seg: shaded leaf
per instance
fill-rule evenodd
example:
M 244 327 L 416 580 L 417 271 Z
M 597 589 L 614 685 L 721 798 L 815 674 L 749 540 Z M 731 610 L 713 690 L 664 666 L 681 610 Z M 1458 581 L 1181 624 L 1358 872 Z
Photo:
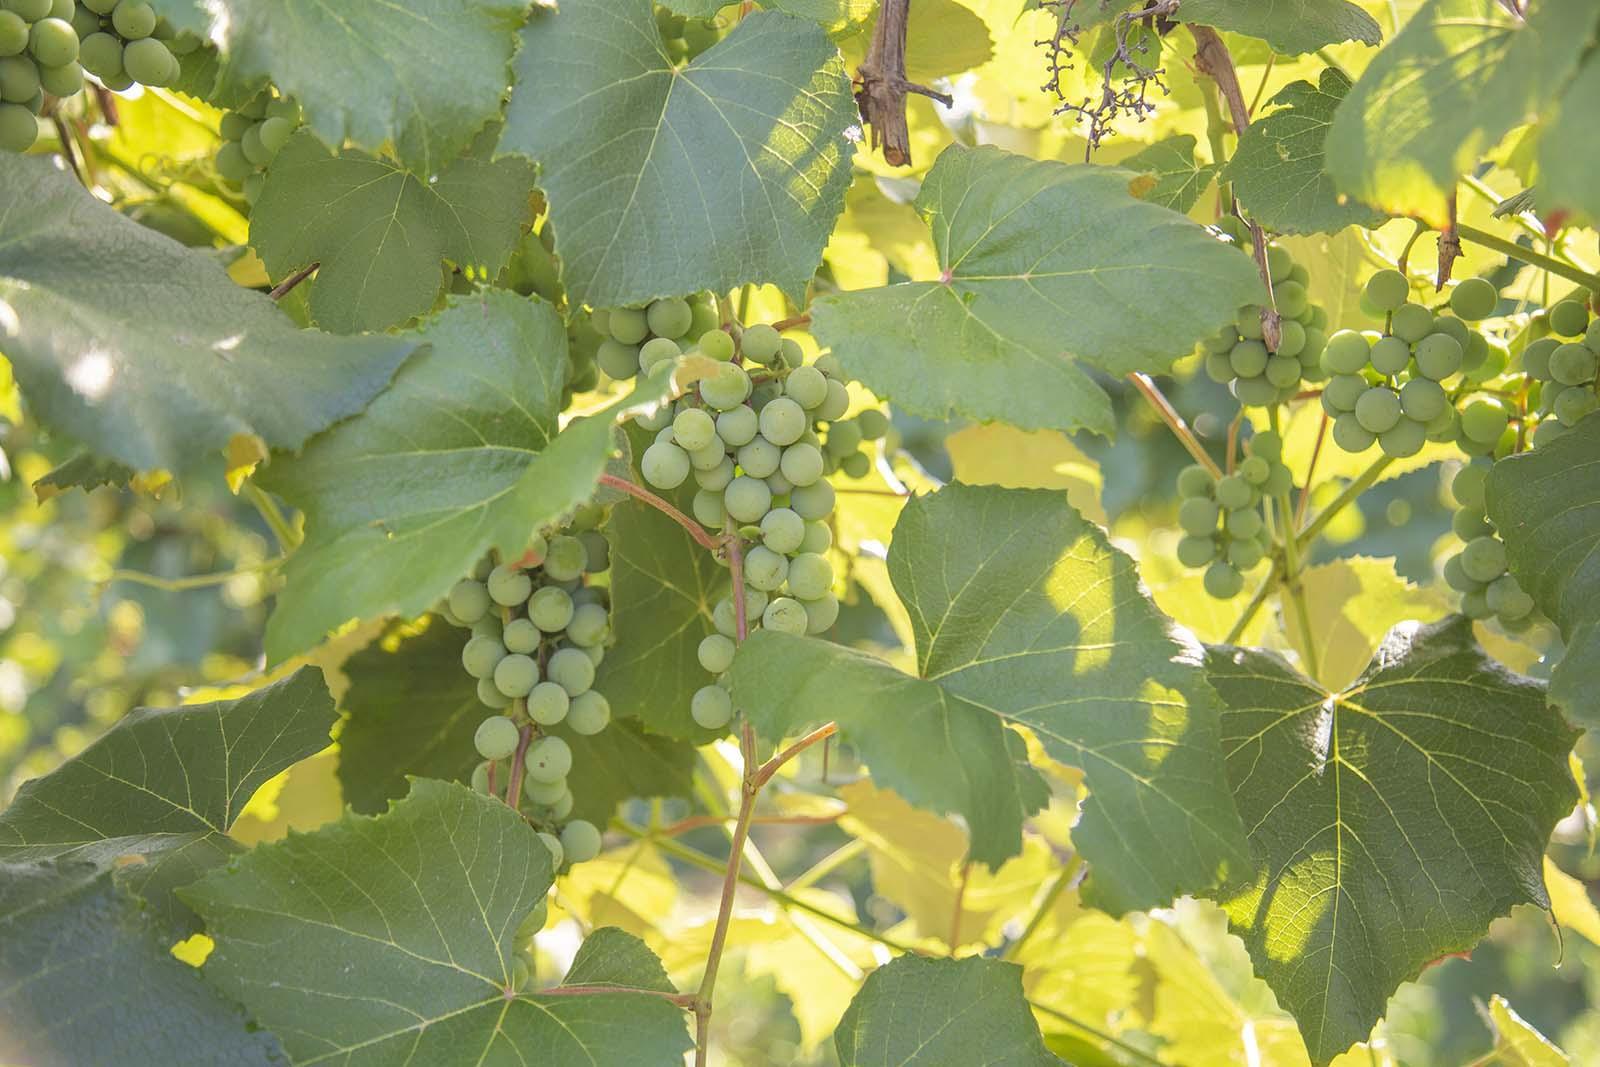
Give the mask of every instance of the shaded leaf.
M 90 453 L 84 452 L 76 455 L 53 469 L 33 483 L 35 494 L 41 502 L 74 488 L 89 491 L 102 486 L 125 486 L 135 475 L 134 471 L 118 462 L 101 459 Z
M 1578 73 L 1566 87 L 1540 137 L 1538 163 L 1540 207 L 1551 213 L 1564 210 L 1592 223 L 1600 218 L 1600 194 L 1593 176 L 1600 167 L 1600 133 L 1594 103 L 1600 99 L 1600 59 L 1590 54 Z M 1518 204 L 1515 210 L 1523 210 L 1526 205 Z
M 1180 16 L 1183 20 L 1263 39 L 1279 54 L 1294 55 L 1315 51 L 1324 46 L 1350 41 L 1376 46 L 1382 41 L 1382 32 L 1376 20 L 1355 4 L 1341 0 L 1185 0 Z

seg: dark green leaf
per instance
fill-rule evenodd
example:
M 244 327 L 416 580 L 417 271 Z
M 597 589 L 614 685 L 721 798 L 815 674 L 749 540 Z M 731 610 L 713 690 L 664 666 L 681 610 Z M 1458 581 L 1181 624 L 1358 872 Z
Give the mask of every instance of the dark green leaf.
M 0 341 L 34 414 L 51 428 L 81 442 L 99 456 L 138 470 L 186 471 L 210 460 L 237 435 L 257 435 L 272 447 L 294 449 L 319 430 L 364 408 L 417 345 L 413 338 L 341 338 L 297 329 L 265 296 L 235 286 L 214 258 L 139 225 L 88 194 L 68 172 L 43 158 L 0 153 Z
M 748 282 L 775 282 L 798 301 L 821 260 L 822 248 L 843 206 L 852 152 L 845 132 L 859 121 L 842 61 L 824 32 L 814 23 L 766 12 L 745 17 L 726 38 L 682 69 L 673 67 L 663 50 L 649 0 L 564 0 L 557 11 L 537 14 L 526 30 L 500 150 L 534 159 L 541 165 L 541 185 L 549 195 L 566 288 L 575 300 L 606 307 L 702 289 L 724 291 Z
M 950 147 L 940 156 L 922 186 L 916 208 L 929 219 L 944 279 L 824 296 L 811 306 L 816 337 L 874 392 L 922 415 L 1000 420 L 1025 428 L 1089 429 L 1108 436 L 1114 429 L 1110 400 L 1086 367 L 1118 374 L 1167 369 L 1199 339 L 1233 318 L 1239 306 L 1261 298 L 1261 284 L 1250 262 L 1183 216 L 1133 196 L 1129 184 L 1139 180 L 1125 171 L 1028 159 L 991 148 Z
M 1190 134 L 1172 136 L 1149 146 L 1118 163 L 1120 167 L 1148 176 L 1152 181 L 1147 187 L 1137 188 L 1136 193 L 1140 199 L 1180 212 L 1189 212 L 1218 170 L 1214 164 L 1200 165 L 1194 155 L 1196 139 Z
M 41 502 L 75 487 L 89 491 L 102 486 L 124 486 L 133 478 L 136 472 L 114 461 L 104 460 L 86 452 L 75 456 L 53 469 L 32 484 L 36 494 Z
M 1263 39 L 1282 55 L 1297 55 L 1347 41 L 1357 41 L 1375 47 L 1382 41 L 1382 32 L 1376 20 L 1358 6 L 1343 0 L 1184 0 L 1180 16 L 1183 20 Z
M 1228 773 L 1262 871 L 1220 898 L 1261 974 L 1299 1023 L 1314 1062 L 1322 1064 L 1367 1037 L 1396 987 L 1445 954 L 1468 950 L 1516 903 L 1547 906 L 1541 864 L 1549 834 L 1578 798 L 1566 761 L 1576 734 L 1545 702 L 1544 685 L 1494 665 L 1475 643 L 1469 621 L 1456 617 L 1434 625 L 1400 624 L 1380 647 L 1367 671 L 1349 689 L 1332 697 L 1271 653 L 1218 646 L 1208 655 L 1212 679 L 1227 705 L 1223 727 Z
M 1541 198 L 1550 209 L 1570 211 L 1591 222 L 1600 221 L 1600 184 L 1594 177 L 1600 169 L 1600 116 L 1594 103 L 1600 99 L 1600 56 L 1590 54 L 1577 75 L 1565 89 L 1547 126 L 1541 131 L 1539 143 L 1539 186 Z

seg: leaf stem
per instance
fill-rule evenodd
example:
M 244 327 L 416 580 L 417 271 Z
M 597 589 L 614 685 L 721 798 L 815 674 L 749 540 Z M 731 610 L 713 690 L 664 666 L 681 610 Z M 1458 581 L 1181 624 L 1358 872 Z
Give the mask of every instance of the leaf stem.
M 282 565 L 286 557 L 279 556 L 260 563 L 227 571 L 173 578 L 167 578 L 135 570 L 113 570 L 108 578 L 108 582 L 124 581 L 170 592 L 184 591 L 224 584 L 236 577 L 270 572 Z
M 1296 547 L 1301 550 L 1307 549 L 1341 511 L 1379 480 L 1383 473 L 1394 461 L 1393 457 L 1385 455 L 1379 457 L 1353 481 L 1296 536 Z
M 1277 584 L 1281 574 L 1281 564 L 1275 561 L 1271 569 L 1223 640 L 1224 644 L 1235 644 L 1239 639 Z
M 833 851 L 784 886 L 786 890 L 793 891 L 810 886 L 866 851 L 867 845 L 863 839 L 852 837 L 843 845 Z
M 1497 251 L 1508 257 L 1525 263 L 1588 288 L 1592 291 L 1600 291 L 1600 275 L 1588 272 L 1550 256 L 1519 245 L 1513 242 L 1464 223 L 1457 223 L 1457 233 L 1460 238 Z
M 1021 934 L 1003 950 L 1000 959 L 1013 962 L 1023 947 L 1039 930 L 1058 899 L 1075 881 L 1083 866 L 1081 854 L 1074 853 L 1058 872 L 1031 915 Z
M 682 511 L 658 495 L 630 480 L 608 473 L 600 475 L 600 484 L 627 494 L 657 509 L 683 527 L 698 544 L 713 552 L 722 550 L 723 542 Z
M 1191 429 L 1150 377 L 1144 373 L 1134 372 L 1126 376 L 1189 452 L 1194 459 L 1211 473 L 1214 478 L 1221 478 L 1223 473 Z
M 244 494 L 255 507 L 274 534 L 282 551 L 289 552 L 298 547 L 304 539 L 289 522 L 275 500 L 255 483 L 247 480 L 243 486 Z
M 1300 554 L 1293 509 L 1288 488 L 1274 495 L 1282 524 L 1284 550 L 1283 595 L 1290 601 L 1301 630 L 1303 645 L 1302 652 L 1308 675 L 1314 678 L 1320 674 L 1315 641 L 1311 628 L 1309 611 L 1301 583 Z M 1280 409 L 1274 406 L 1270 413 L 1272 430 L 1281 436 Z
M 304 281 L 320 267 L 320 263 L 315 261 L 297 271 L 269 291 L 268 296 L 275 301 L 281 299 Z

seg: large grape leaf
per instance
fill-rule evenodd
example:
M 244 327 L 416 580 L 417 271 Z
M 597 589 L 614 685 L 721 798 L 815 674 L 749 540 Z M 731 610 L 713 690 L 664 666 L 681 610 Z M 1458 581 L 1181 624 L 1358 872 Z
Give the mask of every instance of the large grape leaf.
M 1350 41 L 1376 46 L 1382 41 L 1382 31 L 1376 20 L 1360 7 L 1344 0 L 1185 0 L 1180 14 L 1181 20 L 1264 39 L 1278 54 L 1295 55 L 1314 51 L 1325 46 Z
M 318 831 L 263 845 L 184 892 L 217 942 L 203 973 L 276 1033 L 296 1062 L 413 1063 L 442 1067 L 511 1062 L 679 1067 L 689 1043 L 682 1011 L 659 993 L 671 990 L 658 961 L 631 937 L 616 930 L 596 932 L 571 966 L 569 984 L 616 986 L 615 992 L 565 995 L 518 992 L 512 979 L 515 929 L 552 885 L 551 857 L 529 824 L 508 806 L 458 785 L 419 778 L 408 797 L 377 818 L 351 815 Z
M 1089 795 L 1072 839 L 1092 868 L 1085 896 L 1111 912 L 1152 906 L 1248 873 L 1248 850 L 1221 766 L 1217 700 L 1204 677 L 1200 650 L 1146 599 L 1132 561 L 1108 544 L 1103 531 L 1084 520 L 1058 492 L 953 485 L 908 502 L 895 528 L 887 560 L 894 586 L 910 614 L 918 651 L 919 679 L 824 641 L 758 634 L 741 649 L 734 665 L 734 697 L 768 736 L 833 718 L 861 752 L 879 783 L 922 805 L 967 816 L 974 857 L 987 861 L 1017 852 L 1017 825 L 1035 789 L 1001 743 L 1007 724 L 1031 729 L 1052 757 L 1083 770 Z
M 199 1067 L 287 1067 L 289 1060 L 273 1035 L 250 1025 L 241 1009 L 204 983 L 193 969 L 169 954 L 170 939 L 159 938 L 146 921 L 139 901 L 121 888 L 111 872 L 86 862 L 0 862 L 0 1063 L 108 1067 L 181 1063 Z
M 1560 627 L 1568 648 L 1552 674 L 1550 696 L 1555 703 L 1587 727 L 1600 725 L 1600 550 L 1600 417 L 1586 417 L 1568 432 L 1537 449 L 1509 457 L 1491 467 L 1487 493 L 1489 515 L 1506 545 L 1510 570 L 1536 602 L 1540 610 Z
M 1005 421 L 1024 428 L 1090 429 L 1108 436 L 1115 428 L 1110 400 L 1086 368 L 1116 373 L 1165 370 L 1198 339 L 1232 318 L 1240 305 L 1261 298 L 1261 284 L 1250 261 L 1177 213 L 1137 199 L 1129 189 L 1136 175 L 1103 167 L 1032 160 L 996 149 L 953 146 L 940 155 L 922 186 L 915 206 L 931 222 L 942 278 L 822 297 L 812 305 L 813 331 L 872 392 L 924 415 Z
M 871 973 L 841 1020 L 833 1039 L 840 1067 L 900 1067 L 911 1064 L 983 1064 L 987 1067 L 1064 1067 L 1064 1062 L 1047 1050 L 1022 989 L 1022 969 L 1014 964 L 978 957 L 957 960 L 905 955 Z
M 1179 212 L 1189 212 L 1219 169 L 1215 164 L 1199 164 L 1194 153 L 1196 139 L 1193 135 L 1181 134 L 1163 139 L 1120 161 L 1118 166 L 1147 176 L 1148 185 L 1135 184 L 1133 190 L 1140 199 Z
M 467 634 L 435 620 L 422 634 L 392 633 L 350 658 L 345 668 L 350 685 L 340 704 L 346 716 L 340 735 L 339 777 L 345 801 L 357 812 L 378 813 L 405 794 L 409 776 L 466 781 L 479 760 L 472 740 L 477 726 L 490 712 L 477 697 L 475 681 L 463 671 L 460 658 Z M 583 736 L 562 727 L 554 729 L 573 749 L 575 773 L 569 778 L 575 801 L 572 815 L 605 826 L 626 797 L 689 796 L 695 756 L 691 745 L 644 732 L 636 719 L 623 717 L 632 711 L 602 684 L 596 686 L 611 701 L 616 719 L 598 735 Z
M 649 0 L 564 0 L 558 11 L 537 13 L 526 30 L 500 150 L 532 158 L 541 165 L 541 185 L 549 197 L 566 287 L 573 299 L 604 307 L 699 289 L 724 291 L 748 282 L 773 282 L 799 302 L 845 200 L 852 152 L 846 131 L 859 122 L 842 61 L 825 33 L 815 23 L 773 13 L 748 15 L 727 37 L 683 68 L 673 67 L 660 40 Z
M 363 409 L 418 344 L 409 338 L 341 338 L 299 329 L 264 296 L 233 284 L 215 257 L 186 247 L 121 215 L 88 193 L 66 170 L 46 158 L 0 153 L 0 345 L 36 418 L 102 456 L 138 470 L 187 471 L 213 459 L 238 434 L 258 437 L 274 448 L 297 448 L 323 427 Z
M 129 713 L 83 751 L 47 775 L 25 783 L 0 817 L 0 863 L 62 859 L 104 868 L 117 863 L 127 884 L 148 899 L 157 917 L 176 931 L 194 930 L 193 917 L 171 893 L 235 851 L 225 834 L 253 794 L 266 780 L 327 746 L 334 708 L 319 669 L 305 667 L 282 680 L 232 700 L 170 708 L 142 708 Z
M 1285 87 L 1268 103 L 1278 109 L 1252 123 L 1242 136 L 1224 175 L 1253 219 L 1266 228 L 1281 233 L 1335 232 L 1351 224 L 1375 229 L 1387 216 L 1356 200 L 1341 198 L 1325 171 L 1324 141 L 1337 108 L 1352 86 L 1346 73 L 1331 67 L 1323 70 L 1316 85 L 1300 80 Z
M 1540 136 L 1538 163 L 1538 194 L 1547 218 L 1557 211 L 1572 212 L 1591 223 L 1600 219 L 1600 188 L 1593 176 L 1600 167 L 1600 127 L 1593 102 L 1600 99 L 1600 57 L 1591 53 L 1576 76 L 1566 88 L 1553 114 Z
M 154 7 L 174 24 L 211 40 L 221 53 L 216 84 L 200 95 L 234 97 L 270 80 L 282 94 L 301 101 L 307 123 L 327 145 L 353 144 L 369 150 L 391 149 L 407 168 L 424 177 L 432 176 L 462 152 L 487 123 L 498 116 L 511 78 L 510 64 L 530 0 L 411 0 L 400 7 L 382 0 L 281 0 L 265 4 L 249 0 L 152 0 Z
M 319 436 L 299 456 L 278 456 L 259 480 L 306 513 L 307 539 L 284 566 L 286 583 L 267 628 L 267 655 L 275 663 L 314 645 L 350 618 L 422 614 L 490 548 L 519 553 L 533 530 L 589 498 L 613 448 L 614 421 L 663 396 L 665 377 L 646 378 L 629 397 L 557 434 L 568 339 L 562 321 L 550 305 L 503 290 L 455 299 L 414 335 L 430 347 L 402 370 L 391 387 L 367 411 Z
M 1341 193 L 1391 213 L 1414 215 L 1438 226 L 1446 223 L 1446 205 L 1460 174 L 1470 170 L 1511 129 L 1539 112 L 1540 105 L 1556 98 L 1570 77 L 1592 34 L 1595 16 L 1591 6 L 1581 3 L 1532 4 L 1525 20 L 1512 14 L 1497 0 L 1430 0 L 1371 62 L 1337 110 L 1326 140 L 1326 167 Z
M 533 167 L 521 159 L 489 160 L 493 140 L 480 138 L 481 148 L 444 164 L 436 178 L 425 181 L 383 158 L 352 149 L 332 152 L 304 131 L 290 140 L 273 162 L 261 195 L 251 211 L 251 242 L 274 277 L 285 276 L 313 262 L 321 263 L 308 301 L 312 319 L 325 328 L 344 333 L 387 328 L 430 310 L 441 287 L 440 261 L 497 275 L 515 248 L 523 226 L 532 221 Z
M 1365 673 L 1349 688 L 1332 696 L 1268 652 L 1219 646 L 1208 657 L 1212 680 L 1228 707 L 1222 721 L 1228 773 L 1261 868 L 1255 879 L 1231 888 L 1221 899 L 1263 978 L 1299 1022 L 1314 1063 L 1323 1064 L 1369 1034 L 1394 989 L 1439 956 L 1473 947 L 1495 918 L 1521 902 L 1549 906 L 1542 879 L 1542 856 L 1553 825 L 1570 811 L 1578 794 L 1566 762 L 1576 734 L 1546 703 L 1544 685 L 1495 665 L 1474 642 L 1469 621 L 1458 616 L 1428 627 L 1409 622 L 1394 628 Z

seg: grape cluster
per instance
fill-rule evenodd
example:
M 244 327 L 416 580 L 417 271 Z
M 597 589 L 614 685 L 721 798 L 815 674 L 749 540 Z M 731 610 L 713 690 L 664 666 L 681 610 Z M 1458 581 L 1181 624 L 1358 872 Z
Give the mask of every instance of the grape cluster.
M 685 298 L 674 297 L 655 300 L 646 306 L 594 310 L 589 320 L 604 338 L 595 355 L 599 369 L 615 380 L 627 380 L 695 347 L 695 338 L 704 338 L 718 331 L 719 322 L 714 300 L 709 293 L 701 293 Z M 716 358 L 714 349 L 705 352 Z
M 1520 630 L 1532 621 L 1535 605 L 1534 600 L 1507 571 L 1507 551 L 1486 515 L 1485 489 L 1489 468 L 1488 463 L 1476 463 L 1459 468 L 1451 483 L 1451 493 L 1459 507 L 1453 518 L 1453 530 L 1464 543 L 1461 552 L 1446 561 L 1442 572 L 1448 585 L 1460 593 L 1462 613 L 1474 619 L 1484 619 L 1494 615 L 1507 629 Z
M 658 5 L 655 13 L 657 27 L 669 56 L 675 64 L 692 60 L 718 42 L 722 33 L 715 20 L 707 18 L 688 18 Z
M 1247 455 L 1235 471 L 1217 479 L 1206 467 L 1196 464 L 1182 470 L 1178 476 L 1179 522 L 1184 534 L 1175 551 L 1182 565 L 1195 569 L 1204 568 L 1203 586 L 1212 597 L 1228 600 L 1242 589 L 1244 572 L 1258 564 L 1272 547 L 1262 508 L 1264 499 L 1290 491 L 1293 475 L 1281 461 L 1282 439 L 1271 431 L 1256 433 L 1247 444 Z
M 0 4 L 0 149 L 21 152 L 32 146 L 39 132 L 36 117 L 42 110 L 46 94 L 59 97 L 71 96 L 83 86 L 83 71 L 79 63 L 79 38 L 72 25 L 74 0 L 3 0 Z
M 474 741 L 483 762 L 474 770 L 473 786 L 482 791 L 505 790 L 525 731 L 530 739 L 523 750 L 521 796 L 556 867 L 590 860 L 600 851 L 600 830 L 585 820 L 569 820 L 574 800 L 567 779 L 572 767 L 572 747 L 548 730 L 560 723 L 579 735 L 596 735 L 610 723 L 611 709 L 605 697 L 591 687 L 610 635 L 607 589 L 587 582 L 589 577 L 609 569 L 609 545 L 597 528 L 605 513 L 591 504 L 579 509 L 567 527 L 549 536 L 536 535 L 520 559 L 495 565 L 487 559 L 451 589 L 438 611 L 450 623 L 472 630 L 462 653 L 463 668 L 477 680 L 478 698 L 494 712 L 479 723 Z
M 78 0 L 71 22 L 81 42 L 79 63 L 108 89 L 122 92 L 136 83 L 156 87 L 173 85 L 180 74 L 179 56 L 196 50 L 202 42 L 191 34 L 177 32 L 164 20 L 159 18 L 147 0 Z
M 1327 311 L 1309 300 L 1309 272 L 1284 247 L 1271 243 L 1267 248 L 1268 271 L 1273 283 L 1274 302 L 1280 317 L 1279 341 L 1275 352 L 1268 349 L 1264 336 L 1261 305 L 1249 304 L 1240 308 L 1234 322 L 1202 342 L 1206 373 L 1214 380 L 1228 386 L 1242 405 L 1264 407 L 1285 402 L 1296 396 L 1302 380 L 1319 381 L 1323 377 L 1318 360 L 1326 343 Z M 1229 216 L 1218 225 L 1242 249 L 1250 249 L 1249 228 L 1235 216 Z
M 1409 299 L 1409 282 L 1400 271 L 1389 269 L 1374 274 L 1365 287 L 1362 302 L 1388 319 L 1382 335 L 1340 329 L 1328 341 L 1320 360 L 1329 377 L 1320 398 L 1325 412 L 1333 419 L 1332 438 L 1340 448 L 1356 454 L 1377 444 L 1386 455 L 1405 458 L 1419 453 L 1427 441 L 1453 441 L 1468 455 L 1492 454 L 1508 432 L 1510 412 L 1497 397 L 1477 397 L 1457 412 L 1458 394 L 1499 374 L 1505 367 L 1505 354 L 1467 324 L 1466 316 L 1485 317 L 1495 305 L 1492 285 L 1486 307 L 1479 285 L 1473 284 L 1452 306 L 1456 314 L 1437 314 Z M 1447 389 L 1443 383 L 1459 376 L 1459 388 Z
M 1550 307 L 1546 322 L 1552 335 L 1535 340 L 1526 347 L 1522 356 L 1524 371 L 1538 383 L 1538 413 L 1541 417 L 1532 437 L 1534 447 L 1546 444 L 1600 406 L 1596 391 L 1597 372 L 1600 368 L 1600 318 L 1590 319 L 1587 303 L 1577 299 L 1566 299 Z
M 245 104 L 224 114 L 220 123 L 220 131 L 224 141 L 215 156 L 216 171 L 228 187 L 240 191 L 249 204 L 255 204 L 264 183 L 266 168 L 303 121 L 301 108 L 295 101 L 276 96 L 270 88 L 259 93 Z

